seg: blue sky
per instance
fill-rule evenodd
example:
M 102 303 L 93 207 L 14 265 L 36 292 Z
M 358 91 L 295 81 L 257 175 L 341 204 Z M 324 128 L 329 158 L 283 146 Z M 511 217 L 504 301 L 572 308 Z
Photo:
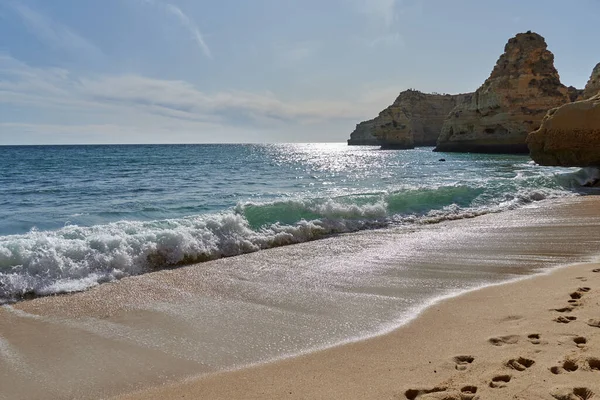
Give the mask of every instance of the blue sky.
M 532 30 L 545 36 L 564 84 L 582 88 L 600 57 L 600 0 L 512 0 L 498 1 L 476 0 L 19 0 L 0 0 L 0 144 L 129 143 L 292 142 L 329 142 L 346 140 L 356 123 L 375 116 L 406 88 L 449 93 L 473 91 L 488 77 L 507 40 L 518 32 Z

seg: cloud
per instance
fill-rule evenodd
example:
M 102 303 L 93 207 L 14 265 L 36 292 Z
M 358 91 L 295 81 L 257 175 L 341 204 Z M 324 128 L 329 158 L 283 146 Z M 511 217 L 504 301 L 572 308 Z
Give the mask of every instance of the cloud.
M 368 47 L 386 46 L 390 46 L 399 45 L 403 46 L 405 44 L 403 36 L 396 32 L 397 33 L 392 33 L 386 34 L 379 36 L 374 39 L 367 42 Z
M 104 56 L 102 51 L 95 45 L 66 26 L 44 14 L 39 11 L 32 8 L 19 1 L 8 1 L 7 4 L 21 20 L 30 33 L 35 36 L 38 40 L 51 48 L 59 50 L 77 57 L 84 56 L 94 59 L 98 59 Z
M 159 1 L 161 0 L 142 0 L 143 3 L 161 7 L 176 18 L 181 25 L 191 34 L 192 38 L 203 52 L 205 56 L 211 59 L 213 58 L 212 53 L 196 23 L 178 7 L 170 3 Z
M 421 6 L 420 1 L 416 0 L 412 1 L 408 0 L 352 0 L 357 11 L 364 16 L 365 22 L 364 30 L 359 40 L 364 45 L 371 47 L 388 46 L 405 46 L 405 37 L 400 33 L 401 27 L 399 23 L 399 18 L 407 18 L 407 14 L 411 14 L 418 10 Z
M 285 132 L 289 129 L 343 121 L 350 127 L 364 118 L 375 116 L 378 110 L 393 100 L 398 93 L 387 85 L 381 92 L 376 88 L 369 88 L 347 100 L 329 100 L 285 101 L 272 92 L 221 91 L 215 92 L 205 92 L 187 81 L 155 79 L 137 75 L 103 75 L 81 76 L 64 69 L 32 67 L 7 55 L 0 55 L 0 110 L 19 109 L 24 118 L 17 119 L 10 113 L 0 114 L 0 123 L 4 130 L 15 132 L 30 132 L 35 129 L 71 134 L 101 131 L 122 132 L 162 132 L 167 135 L 184 132 L 215 132 L 230 129 L 241 131 L 260 131 L 264 129 Z
M 395 21 L 397 13 L 396 9 L 398 0 L 353 0 L 355 1 L 359 11 L 368 17 L 374 25 L 382 27 L 386 29 L 390 29 Z

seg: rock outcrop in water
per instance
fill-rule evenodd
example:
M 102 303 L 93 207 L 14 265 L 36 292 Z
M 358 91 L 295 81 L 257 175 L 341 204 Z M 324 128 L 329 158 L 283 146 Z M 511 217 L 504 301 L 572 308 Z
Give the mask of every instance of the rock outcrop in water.
M 373 135 L 374 131 L 375 123 L 375 119 L 371 119 L 373 120 L 364 121 L 356 125 L 356 129 L 352 132 L 348 141 L 348 145 L 381 145 L 378 139 Z
M 543 37 L 535 33 L 529 32 L 518 34 L 509 40 L 490 76 L 474 94 L 470 101 L 456 107 L 445 121 L 436 147 L 438 151 L 505 153 L 528 153 L 526 142 L 528 133 L 539 128 L 541 122 L 547 111 L 571 101 L 569 94 L 577 98 L 577 89 L 568 90 L 560 81 L 559 75 L 554 65 L 554 56 L 548 49 Z
M 542 165 L 577 167 L 600 166 L 600 93 L 593 97 L 582 101 L 563 105 L 549 111 L 545 117 L 539 129 L 529 134 L 527 141 L 532 159 Z
M 384 148 L 410 149 L 416 146 L 435 146 L 444 121 L 449 112 L 459 104 L 470 99 L 470 94 L 451 95 L 447 94 L 428 94 L 415 90 L 407 90 L 400 93 L 394 103 L 381 112 L 375 119 L 360 123 L 352 134 L 348 144 L 367 144 L 380 145 Z

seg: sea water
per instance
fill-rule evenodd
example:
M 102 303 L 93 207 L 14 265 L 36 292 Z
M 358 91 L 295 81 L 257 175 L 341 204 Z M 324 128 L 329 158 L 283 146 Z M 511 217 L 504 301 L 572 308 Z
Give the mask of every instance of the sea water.
M 0 302 L 10 302 L 29 296 L 81 291 L 100 284 L 129 276 L 329 237 L 338 234 L 391 227 L 414 226 L 511 210 L 545 199 L 579 195 L 581 185 L 595 172 L 587 170 L 541 167 L 533 163 L 527 156 L 433 153 L 430 148 L 401 151 L 385 151 L 365 146 L 349 147 L 343 144 L 250 144 L 246 145 L 132 145 L 96 146 L 0 146 Z

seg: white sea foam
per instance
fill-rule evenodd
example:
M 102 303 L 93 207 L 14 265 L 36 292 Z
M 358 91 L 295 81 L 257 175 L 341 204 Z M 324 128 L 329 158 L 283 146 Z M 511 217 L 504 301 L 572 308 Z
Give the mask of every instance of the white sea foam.
M 0 237 L 0 298 L 5 299 L 17 298 L 29 293 L 41 295 L 82 290 L 98 284 L 131 275 L 135 275 L 159 268 L 171 267 L 206 260 L 252 252 L 262 249 L 315 239 L 335 229 L 344 229 L 341 222 L 329 227 L 321 221 L 302 221 L 290 226 L 276 223 L 256 231 L 252 230 L 244 216 L 231 212 L 221 214 L 201 216 L 180 219 L 148 222 L 126 221 L 89 227 L 68 226 L 54 231 L 32 231 L 26 234 Z
M 87 227 L 69 225 L 55 231 L 41 231 L 33 230 L 26 234 L 0 237 L 0 301 L 6 302 L 30 295 L 43 295 L 84 290 L 98 284 L 163 268 L 173 267 L 317 239 L 332 233 L 340 233 L 385 226 L 391 223 L 431 223 L 474 216 L 511 209 L 533 202 L 549 198 L 574 195 L 554 184 L 554 188 L 548 187 L 549 181 L 557 182 L 555 177 L 529 177 L 518 176 L 507 182 L 511 188 L 456 185 L 413 189 L 390 193 L 379 193 L 324 199 L 298 199 L 267 203 L 244 203 L 226 212 L 150 222 L 124 221 Z M 584 170 L 558 179 L 585 181 L 598 174 L 596 170 Z M 532 184 L 531 179 L 542 180 Z

